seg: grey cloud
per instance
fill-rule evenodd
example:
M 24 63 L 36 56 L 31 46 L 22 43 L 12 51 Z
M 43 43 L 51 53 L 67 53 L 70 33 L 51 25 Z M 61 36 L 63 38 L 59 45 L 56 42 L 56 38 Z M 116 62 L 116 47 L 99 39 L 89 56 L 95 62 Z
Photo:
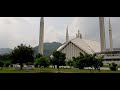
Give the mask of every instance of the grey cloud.
M 99 21 L 98 17 L 45 17 L 45 36 L 44 38 L 45 42 L 49 42 L 58 41 L 62 43 L 65 42 L 66 27 L 68 24 L 69 29 L 69 33 L 70 39 L 74 38 L 75 37 L 78 30 L 78 28 L 83 35 L 83 39 L 84 38 L 92 40 L 100 41 L 99 38 Z M 10 47 L 10 48 L 15 46 L 21 43 L 22 42 L 32 46 L 37 46 L 38 44 L 39 35 L 40 21 L 40 17 L 8 17 L 6 18 L 0 17 L 0 39 L 1 45 L 0 43 L 0 48 L 5 47 Z M 120 30 L 120 17 L 111 17 L 111 21 L 112 27 L 113 37 L 114 47 L 120 47 L 120 34 L 119 36 Z M 109 47 L 108 24 L 108 17 L 105 18 L 105 23 L 106 37 L 107 47 Z
M 73 24 L 77 25 L 77 26 L 82 34 L 83 34 L 83 38 L 85 38 L 93 40 L 100 41 L 100 37 L 99 33 L 100 35 L 99 28 L 99 23 L 98 19 L 99 21 L 98 17 L 89 17 L 91 18 L 87 17 L 88 18 L 84 17 L 86 18 L 78 18 L 78 21 L 75 23 Z M 111 17 L 112 30 L 113 34 L 112 32 L 113 36 L 113 45 L 115 48 L 119 48 L 120 46 L 120 39 L 119 41 L 120 35 L 119 34 L 120 30 L 119 32 L 120 26 L 120 18 L 118 17 L 114 18 L 116 17 Z M 106 44 L 108 48 L 109 46 L 109 39 L 108 24 L 108 17 L 105 17 L 105 25 L 106 39 Z

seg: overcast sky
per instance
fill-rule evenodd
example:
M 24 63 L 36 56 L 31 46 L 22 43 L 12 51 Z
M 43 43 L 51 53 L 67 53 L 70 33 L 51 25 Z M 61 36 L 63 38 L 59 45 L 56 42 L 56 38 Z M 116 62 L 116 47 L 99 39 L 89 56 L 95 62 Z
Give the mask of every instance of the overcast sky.
M 66 28 L 68 24 L 70 40 L 71 39 L 74 38 L 79 29 L 80 32 L 83 36 L 83 38 L 98 41 L 100 41 L 99 28 L 99 18 L 97 17 L 44 17 L 45 22 L 44 39 L 45 42 L 54 42 L 54 41 L 63 43 L 65 42 Z M 33 47 L 38 45 L 39 35 L 40 21 L 40 17 L 0 17 L 0 48 L 13 48 L 21 43 L 28 45 L 30 45 Z M 120 48 L 120 17 L 111 17 L 111 21 L 113 36 L 113 44 L 114 48 Z M 105 17 L 105 23 L 106 37 L 107 47 L 109 47 L 108 42 L 109 44 L 109 37 L 108 26 L 108 22 L 109 18 L 107 17 Z

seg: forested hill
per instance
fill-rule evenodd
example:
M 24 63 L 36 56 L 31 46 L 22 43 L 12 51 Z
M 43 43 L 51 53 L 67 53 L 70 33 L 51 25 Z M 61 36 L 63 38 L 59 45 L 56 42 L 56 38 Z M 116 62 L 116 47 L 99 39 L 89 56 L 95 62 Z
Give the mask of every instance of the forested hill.
M 47 42 L 45 43 L 44 44 L 44 55 L 47 56 L 51 55 L 55 49 L 56 50 L 58 48 L 60 48 L 58 47 L 62 45 L 62 44 L 58 42 L 53 42 L 51 43 Z M 9 48 L 0 48 L 0 55 L 7 54 L 11 52 L 12 50 Z M 33 46 L 33 50 L 35 51 L 36 54 L 38 51 L 38 46 L 34 47 Z
M 53 52 L 54 51 L 58 49 L 62 44 L 58 42 L 51 42 L 53 43 L 46 42 L 48 43 L 44 43 L 44 55 L 47 56 L 51 55 Z M 38 46 L 34 47 L 33 49 L 35 52 L 36 54 L 38 51 Z
M 7 54 L 11 52 L 12 50 L 9 48 L 0 48 L 0 55 Z
M 53 52 L 54 51 L 59 48 L 62 44 L 58 42 L 53 42 L 51 43 L 48 42 L 44 43 L 44 55 L 47 56 L 51 55 Z M 0 48 L 0 55 L 7 54 L 11 52 L 12 50 L 9 48 Z M 34 47 L 33 46 L 33 50 L 35 51 L 36 54 L 38 51 L 38 46 Z M 113 48 L 114 51 L 120 51 L 120 48 Z M 109 49 L 105 49 L 108 51 L 109 51 Z

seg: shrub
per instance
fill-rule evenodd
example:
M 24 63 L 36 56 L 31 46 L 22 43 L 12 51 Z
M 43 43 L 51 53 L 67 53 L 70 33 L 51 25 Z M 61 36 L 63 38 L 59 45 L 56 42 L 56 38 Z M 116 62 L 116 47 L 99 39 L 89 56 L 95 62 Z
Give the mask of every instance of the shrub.
M 34 67 L 38 67 L 38 63 L 36 62 L 34 62 Z
M 4 64 L 5 67 L 9 67 L 10 64 L 11 66 L 11 61 L 5 61 Z
M 117 65 L 118 64 L 113 63 L 109 65 L 110 70 L 115 71 L 117 71 L 118 70 Z

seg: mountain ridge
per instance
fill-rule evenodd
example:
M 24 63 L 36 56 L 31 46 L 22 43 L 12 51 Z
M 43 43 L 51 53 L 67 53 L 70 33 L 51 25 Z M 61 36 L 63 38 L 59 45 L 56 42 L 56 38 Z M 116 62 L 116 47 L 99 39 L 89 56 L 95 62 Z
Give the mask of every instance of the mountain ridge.
M 63 44 L 59 42 L 45 42 L 44 45 L 44 55 L 46 56 L 50 56 L 56 49 L 57 51 L 57 47 L 58 48 Z M 0 55 L 9 54 L 12 50 L 13 49 L 7 48 L 0 48 Z M 33 49 L 36 55 L 37 52 L 38 54 L 38 46 L 34 46 L 36 47 L 33 47 Z M 113 48 L 114 51 L 120 51 L 120 48 Z M 109 48 L 105 49 L 108 51 L 109 51 Z
M 44 45 L 44 55 L 46 56 L 50 56 L 53 52 L 54 51 L 62 45 L 60 42 L 45 42 Z M 13 49 L 7 48 L 0 48 L 0 55 L 9 54 L 12 50 Z M 36 47 L 33 47 L 33 49 L 36 55 L 37 52 L 38 54 L 38 46 L 34 46 Z

